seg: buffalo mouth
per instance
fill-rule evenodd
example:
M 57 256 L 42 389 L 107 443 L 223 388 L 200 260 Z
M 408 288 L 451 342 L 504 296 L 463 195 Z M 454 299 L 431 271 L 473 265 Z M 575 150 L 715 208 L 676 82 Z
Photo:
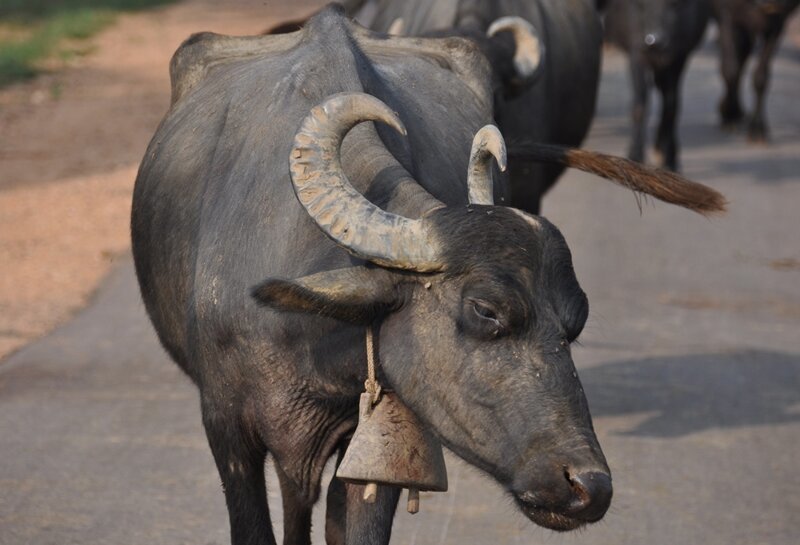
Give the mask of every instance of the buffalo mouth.
M 569 516 L 547 508 L 530 501 L 527 501 L 515 493 L 514 498 L 520 509 L 528 518 L 536 524 L 543 527 L 554 531 L 563 532 L 574 530 L 579 528 L 590 522 L 597 522 L 594 520 L 585 520 Z

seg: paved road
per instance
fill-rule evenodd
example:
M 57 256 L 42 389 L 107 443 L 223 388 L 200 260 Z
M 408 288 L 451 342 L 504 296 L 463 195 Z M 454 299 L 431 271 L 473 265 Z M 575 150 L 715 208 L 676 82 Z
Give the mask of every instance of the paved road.
M 450 492 L 424 496 L 420 515 L 398 514 L 393 544 L 483 544 L 487 543 L 608 544 L 796 545 L 800 540 L 800 277 L 800 129 L 800 52 L 786 47 L 777 63 L 770 106 L 774 144 L 767 148 L 747 147 L 742 136 L 719 133 L 713 111 L 719 91 L 715 58 L 710 49 L 696 58 L 688 75 L 682 128 L 684 173 L 724 191 L 732 203 L 728 217 L 710 221 L 664 206 L 645 202 L 641 216 L 632 195 L 586 176 L 570 174 L 545 202 L 545 214 L 563 230 L 573 250 L 577 271 L 593 305 L 589 325 L 575 354 L 602 443 L 614 473 L 615 502 L 603 522 L 578 534 L 556 535 L 526 522 L 493 484 L 462 463 L 450 459 Z M 145 318 L 128 261 L 109 278 L 90 307 L 69 324 L 0 365 L 0 544 L 215 544 L 228 542 L 225 503 L 200 424 L 197 396 L 193 388 L 162 353 Z M 620 154 L 626 149 L 628 93 L 624 59 L 615 54 L 607 56 L 598 117 L 588 146 Z M 276 521 L 280 507 L 273 478 L 269 495 Z M 320 511 L 314 533 L 320 543 Z

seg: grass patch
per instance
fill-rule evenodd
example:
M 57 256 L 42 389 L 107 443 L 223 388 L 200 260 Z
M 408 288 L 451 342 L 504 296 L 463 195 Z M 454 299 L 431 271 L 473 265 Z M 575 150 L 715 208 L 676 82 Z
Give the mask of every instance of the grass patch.
M 173 0 L 0 0 L 0 87 L 36 76 L 41 70 L 41 61 L 54 56 L 65 59 L 89 50 L 85 48 L 68 48 L 64 43 L 87 39 L 113 22 L 117 14 L 124 11 L 135 11 L 168 3 Z

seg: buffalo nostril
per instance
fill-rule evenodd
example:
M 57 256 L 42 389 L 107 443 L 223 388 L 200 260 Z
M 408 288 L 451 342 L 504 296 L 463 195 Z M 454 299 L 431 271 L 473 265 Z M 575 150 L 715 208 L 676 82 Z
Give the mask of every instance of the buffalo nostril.
M 606 512 L 610 504 L 613 490 L 610 475 L 603 472 L 585 472 L 576 474 L 568 474 L 567 477 L 572 487 L 573 497 L 568 508 L 568 513 L 577 518 L 590 522 L 598 521 Z
M 664 45 L 662 37 L 656 33 L 647 33 L 644 38 L 644 42 L 647 47 L 652 50 L 660 49 Z

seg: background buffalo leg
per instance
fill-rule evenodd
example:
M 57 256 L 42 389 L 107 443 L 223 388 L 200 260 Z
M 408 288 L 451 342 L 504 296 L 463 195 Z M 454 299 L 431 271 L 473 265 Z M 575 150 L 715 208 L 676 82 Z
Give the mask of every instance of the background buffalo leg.
M 649 87 L 647 68 L 643 60 L 637 54 L 632 53 L 630 57 L 631 74 L 633 87 L 632 126 L 632 138 L 630 146 L 629 155 L 630 159 L 640 162 L 644 162 L 645 136 L 647 118 Z
M 768 131 L 765 116 L 765 97 L 769 79 L 771 62 L 778 45 L 783 24 L 767 29 L 764 38 L 764 43 L 759 56 L 757 65 L 753 74 L 753 86 L 756 97 L 755 108 L 748 129 L 748 136 L 751 141 L 761 142 L 766 140 Z
M 741 77 L 745 66 L 746 61 L 753 48 L 753 40 L 749 32 L 741 26 L 734 23 L 729 15 L 719 22 L 720 34 L 721 68 L 723 79 L 725 83 L 725 93 L 719 107 L 722 125 L 726 127 L 732 127 L 739 123 L 744 116 L 739 93 Z
M 655 83 L 662 96 L 661 120 L 658 127 L 655 145 L 655 149 L 660 157 L 661 165 L 671 170 L 678 170 L 677 162 L 678 146 L 676 132 L 676 121 L 680 106 L 679 99 L 679 88 L 685 60 L 681 60 L 671 65 L 667 69 L 655 71 L 654 75 Z

